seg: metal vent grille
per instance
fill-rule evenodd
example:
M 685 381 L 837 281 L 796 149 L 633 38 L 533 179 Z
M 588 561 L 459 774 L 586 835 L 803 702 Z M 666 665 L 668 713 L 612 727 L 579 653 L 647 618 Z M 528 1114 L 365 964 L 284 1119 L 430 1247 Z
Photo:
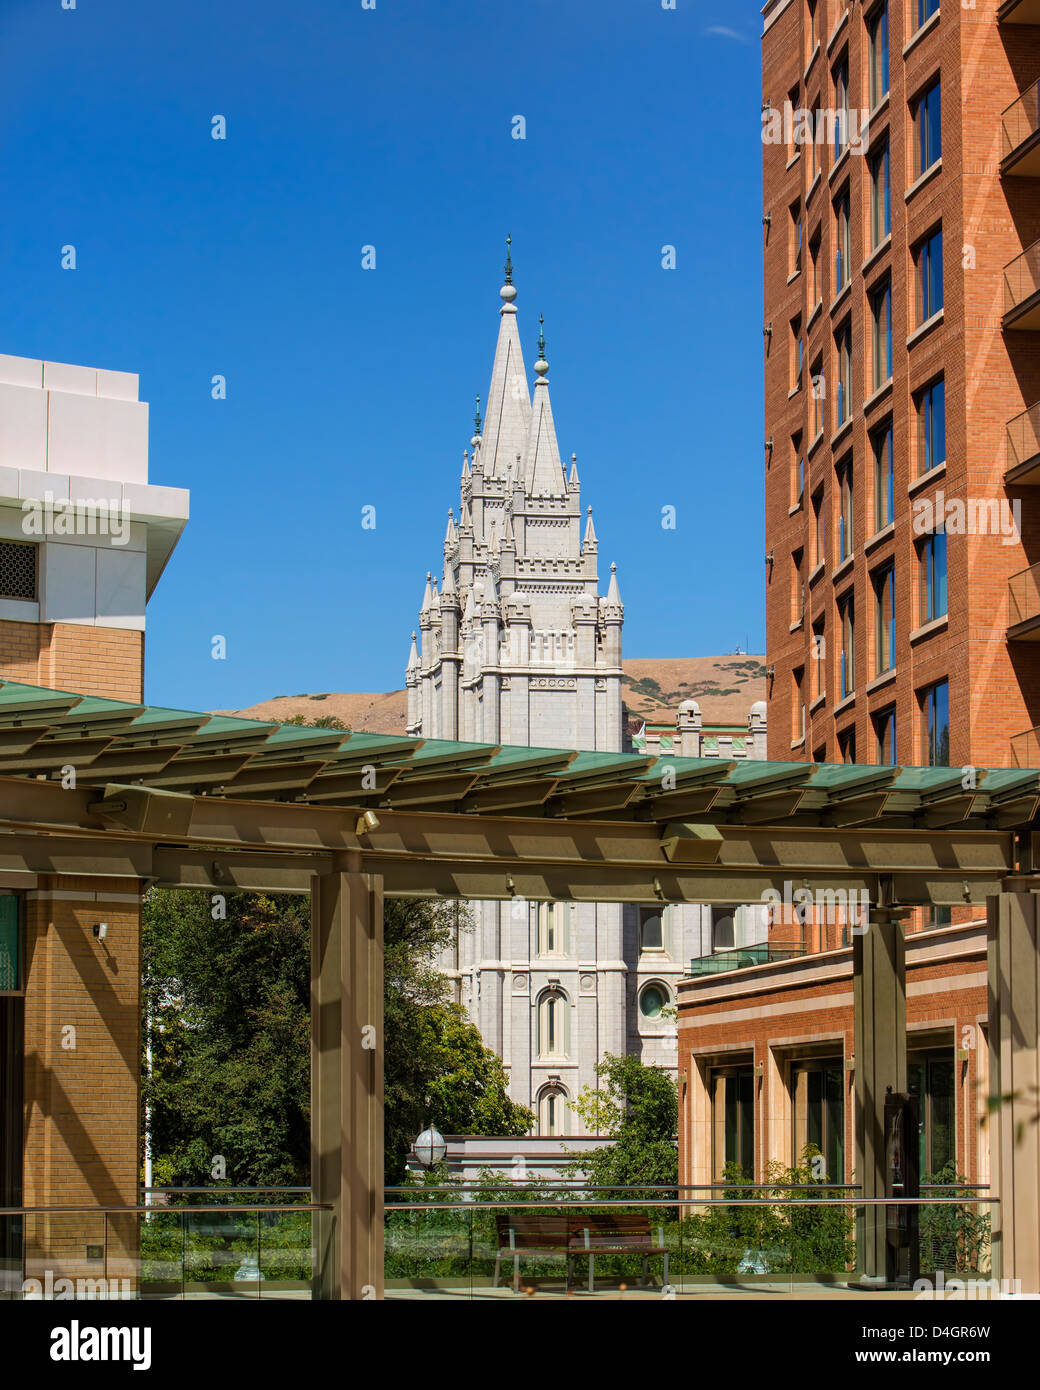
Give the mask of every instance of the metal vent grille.
M 36 600 L 37 545 L 9 542 L 0 542 L 0 598 L 31 600 Z

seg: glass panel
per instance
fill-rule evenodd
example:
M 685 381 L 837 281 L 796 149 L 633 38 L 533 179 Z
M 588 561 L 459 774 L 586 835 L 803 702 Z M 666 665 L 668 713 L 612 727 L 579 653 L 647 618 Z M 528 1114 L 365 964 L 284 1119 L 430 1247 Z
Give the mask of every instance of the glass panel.
M 827 1164 L 827 1177 L 831 1183 L 840 1183 L 845 1181 L 844 1146 L 844 1075 L 841 1066 L 827 1066 L 823 1072 L 824 1086 L 825 1125 L 827 1140 L 824 1150 Z
M 937 1060 L 929 1063 L 928 1070 L 929 1093 L 928 1097 L 929 1115 L 928 1135 L 930 1142 L 929 1166 L 927 1171 L 937 1175 L 946 1164 L 954 1161 L 956 1156 L 955 1139 L 954 1064 L 952 1060 Z
M 5 894 L 0 896 L 0 990 L 16 990 L 20 988 L 20 927 L 19 898 L 14 895 Z

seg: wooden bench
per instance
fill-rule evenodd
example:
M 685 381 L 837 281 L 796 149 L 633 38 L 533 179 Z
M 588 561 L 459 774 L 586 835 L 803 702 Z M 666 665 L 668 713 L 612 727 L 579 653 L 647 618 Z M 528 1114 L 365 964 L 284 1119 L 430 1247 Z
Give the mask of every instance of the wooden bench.
M 649 1283 L 648 1262 L 652 1255 L 663 1255 L 663 1285 L 668 1285 L 669 1253 L 664 1243 L 663 1228 L 657 1228 L 655 1242 L 646 1213 L 617 1213 L 604 1210 L 585 1214 L 560 1214 L 496 1213 L 498 1245 L 493 1283 L 497 1288 L 503 1256 L 512 1256 L 514 1292 L 519 1290 L 519 1268 L 522 1255 L 559 1255 L 567 1258 L 566 1284 L 570 1288 L 575 1258 L 587 1258 L 589 1263 L 588 1288 L 593 1293 L 596 1255 L 642 1254 L 642 1282 L 644 1287 Z

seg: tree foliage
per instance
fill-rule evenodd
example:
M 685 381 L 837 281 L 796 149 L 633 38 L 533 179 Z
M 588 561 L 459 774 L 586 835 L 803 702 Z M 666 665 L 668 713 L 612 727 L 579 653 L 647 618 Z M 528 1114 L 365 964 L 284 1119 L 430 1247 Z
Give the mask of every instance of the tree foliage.
M 677 1139 L 678 1125 L 677 1083 L 663 1069 L 643 1063 L 638 1057 L 607 1054 L 596 1068 L 602 1086 L 596 1090 L 586 1086 L 572 1104 L 589 1133 L 610 1137 L 614 1142 L 573 1159 L 571 1169 L 596 1184 L 613 1186 L 674 1185 L 678 1179 Z
M 156 1184 L 206 1185 L 214 1180 L 214 1160 L 223 1157 L 227 1182 L 236 1185 L 305 1185 L 309 1184 L 310 1034 L 309 999 L 310 921 L 308 899 L 289 895 L 211 894 L 203 892 L 155 892 L 145 907 L 143 930 L 144 994 L 152 1053 L 151 1075 L 145 1078 Z M 387 900 L 385 907 L 385 1133 L 387 1182 L 401 1179 L 410 1144 L 428 1119 L 446 1133 L 525 1134 L 533 1122 L 532 1114 L 508 1099 L 504 1069 L 459 1006 L 449 1003 L 447 982 L 436 968 L 437 955 L 466 920 L 453 905 Z

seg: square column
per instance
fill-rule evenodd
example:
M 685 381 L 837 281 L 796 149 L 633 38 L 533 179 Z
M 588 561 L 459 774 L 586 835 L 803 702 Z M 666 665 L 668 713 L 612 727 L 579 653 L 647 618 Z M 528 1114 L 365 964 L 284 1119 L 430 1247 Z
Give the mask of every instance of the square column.
M 311 1162 L 313 1201 L 332 1203 L 332 1212 L 314 1214 L 316 1258 L 314 1297 L 321 1299 L 363 1300 L 383 1297 L 383 877 L 356 871 L 360 856 L 347 855 L 350 869 L 312 878 L 311 981 Z
M 991 1169 L 994 1194 L 1001 1200 L 992 1208 L 992 1244 L 995 1274 L 1003 1280 L 1019 1280 L 1022 1294 L 1040 1294 L 1040 1127 L 1036 1121 L 1040 1100 L 1040 928 L 1040 900 L 1035 893 L 1003 893 L 988 899 L 989 1034 L 990 1094 L 1000 1102 L 991 1113 Z
M 853 938 L 855 1085 L 854 1105 L 855 1177 L 863 1199 L 886 1197 L 885 1100 L 887 1091 L 906 1092 L 907 1081 L 905 939 L 902 925 L 885 909 L 871 908 L 871 919 L 865 932 L 860 931 Z M 857 1282 L 862 1286 L 886 1286 L 886 1207 L 860 1207 L 856 1220 Z

